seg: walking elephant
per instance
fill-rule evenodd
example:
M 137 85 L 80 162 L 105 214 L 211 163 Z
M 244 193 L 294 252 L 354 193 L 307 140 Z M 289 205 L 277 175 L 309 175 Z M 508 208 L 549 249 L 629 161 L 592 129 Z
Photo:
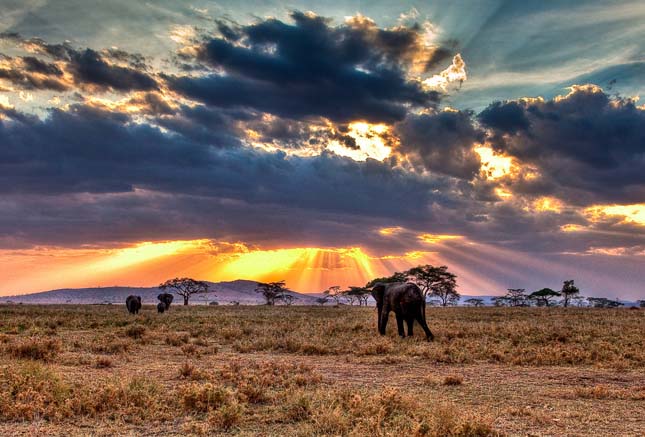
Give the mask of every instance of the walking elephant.
M 408 332 L 408 336 L 413 336 L 413 325 L 415 320 L 419 323 L 426 335 L 426 338 L 429 342 L 435 338 L 427 325 L 425 318 L 425 302 L 423 294 L 417 285 L 410 283 L 399 283 L 379 283 L 375 284 L 372 290 L 372 295 L 377 303 L 378 315 L 378 330 L 381 335 L 385 335 L 389 314 L 393 310 L 396 316 L 399 337 L 405 337 L 404 326 L 404 320 L 407 324 Z
M 141 298 L 142 297 L 138 296 L 131 295 L 127 297 L 126 302 L 126 306 L 130 314 L 138 314 L 139 310 L 140 310 L 142 305 L 141 300 Z

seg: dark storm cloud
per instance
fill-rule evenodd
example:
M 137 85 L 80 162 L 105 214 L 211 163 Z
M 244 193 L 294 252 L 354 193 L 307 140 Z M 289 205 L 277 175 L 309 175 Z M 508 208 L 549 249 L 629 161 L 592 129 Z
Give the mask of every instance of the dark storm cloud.
M 74 76 L 77 83 L 84 83 L 91 84 L 119 91 L 144 90 L 151 90 L 157 88 L 156 81 L 147 74 L 131 68 L 111 65 L 106 62 L 99 53 L 91 49 L 87 49 L 83 51 L 71 53 L 69 67 Z
M 56 65 L 51 63 L 48 63 L 31 56 L 21 58 L 27 71 L 39 73 L 47 75 L 55 76 L 59 77 L 63 75 L 63 71 Z
M 0 67 L 0 78 L 9 82 L 24 90 L 46 90 L 65 91 L 70 86 L 61 79 L 63 73 L 58 66 L 52 63 L 45 62 L 31 56 L 19 57 L 14 58 L 0 54 L 0 59 L 4 59 L 4 66 Z
M 221 36 L 207 41 L 199 47 L 197 60 L 211 67 L 215 71 L 210 75 L 198 77 L 167 77 L 171 87 L 191 98 L 217 107 L 247 107 L 284 117 L 299 119 L 312 116 L 323 116 L 336 121 L 363 119 L 370 121 L 391 121 L 403 119 L 410 106 L 427 106 L 435 104 L 440 97 L 436 92 L 424 90 L 418 82 L 409 80 L 405 74 L 416 56 L 426 56 L 420 44 L 420 29 L 414 28 L 379 29 L 369 21 L 357 21 L 333 27 L 328 19 L 294 11 L 291 15 L 294 23 L 290 24 L 274 19 L 264 20 L 252 25 L 220 28 Z
M 81 86 L 91 85 L 100 89 L 119 91 L 152 90 L 158 88 L 157 82 L 146 70 L 145 58 L 137 54 L 132 54 L 116 49 L 108 49 L 101 53 L 89 48 L 82 50 L 72 47 L 69 43 L 57 44 L 52 44 L 38 38 L 25 39 L 16 33 L 6 34 L 0 34 L 0 38 L 20 45 L 45 57 L 63 63 L 65 70 L 72 75 L 74 83 Z M 67 84 L 62 80 L 63 72 L 60 66 L 32 56 L 9 58 L 12 62 L 12 69 L 0 69 L 0 78 L 4 78 L 25 89 L 49 89 L 59 91 L 63 91 L 70 88 L 72 84 Z M 113 62 L 126 62 L 127 66 L 118 65 Z
M 487 126 L 503 133 L 515 133 L 519 130 L 525 130 L 529 128 L 529 120 L 525 112 L 525 108 L 518 102 L 510 101 L 508 102 L 495 102 L 489 106 L 479 114 L 478 119 Z
M 420 161 L 425 168 L 430 171 L 463 179 L 471 179 L 479 173 L 481 163 L 479 155 L 473 150 L 474 144 L 483 140 L 484 134 L 474 125 L 470 112 L 450 111 L 409 115 L 405 120 L 396 126 L 396 132 L 400 138 L 400 144 L 399 151 Z
M 329 154 L 306 158 L 288 157 L 282 152 L 271 153 L 247 147 L 213 147 L 211 136 L 206 143 L 172 130 L 166 133 L 147 123 L 133 123 L 128 115 L 76 104 L 68 110 L 52 110 L 48 118 L 27 117 L 14 110 L 4 110 L 4 116 L 11 119 L 0 120 L 0 186 L 4 197 L 14 199 L 16 210 L 23 210 L 20 199 L 56 197 L 62 208 L 66 203 L 65 196 L 78 202 L 93 196 L 98 204 L 121 193 L 137 194 L 140 189 L 169 196 L 197 196 L 203 200 L 186 211 L 169 209 L 160 204 L 150 215 L 175 217 L 174 225 L 181 229 L 186 213 L 201 224 L 211 218 L 229 222 L 227 229 L 234 228 L 238 221 L 226 205 L 251 204 L 256 222 L 259 214 L 277 226 L 305 226 L 306 218 L 331 214 L 344 217 L 348 222 L 393 220 L 414 222 L 430 219 L 430 212 L 418 207 L 432 202 L 441 203 L 450 182 L 415 175 L 374 160 L 359 162 Z M 89 234 L 95 222 L 79 207 L 74 225 L 55 211 L 39 210 L 38 216 L 51 220 L 51 228 L 66 228 L 55 238 L 74 238 L 74 227 L 87 222 Z M 3 234 L 31 234 L 31 224 L 9 217 L 9 210 L 5 209 Z M 289 210 L 302 212 L 281 220 L 264 217 L 264 211 L 278 211 L 288 205 Z M 184 111 L 186 117 L 213 116 Z M 122 205 L 121 213 L 127 215 L 132 205 Z M 134 196 L 132 201 L 148 203 L 149 199 Z M 130 236 L 135 234 L 139 225 L 133 225 Z M 160 218 L 150 217 L 152 224 Z
M 595 86 L 578 86 L 567 96 L 549 100 L 532 99 L 492 104 L 480 114 L 480 121 L 492 130 L 496 148 L 539 170 L 541 177 L 537 184 L 520 185 L 515 189 L 527 189 L 534 194 L 541 187 L 574 204 L 603 203 L 633 203 L 642 202 L 645 196 L 645 110 L 636 106 L 634 100 L 613 98 Z

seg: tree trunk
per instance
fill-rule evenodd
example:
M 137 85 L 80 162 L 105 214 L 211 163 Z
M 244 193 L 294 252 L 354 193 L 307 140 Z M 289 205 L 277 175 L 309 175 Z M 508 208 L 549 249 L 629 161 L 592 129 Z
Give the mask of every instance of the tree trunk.
M 184 296 L 183 297 L 184 305 L 188 306 L 186 305 L 190 304 L 187 302 L 189 302 L 189 298 L 188 295 Z

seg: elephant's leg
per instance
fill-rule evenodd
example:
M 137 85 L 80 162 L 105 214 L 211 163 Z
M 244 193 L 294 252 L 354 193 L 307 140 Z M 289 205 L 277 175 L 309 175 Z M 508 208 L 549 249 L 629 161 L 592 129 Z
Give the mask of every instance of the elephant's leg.
M 423 314 L 422 309 L 423 308 L 419 307 L 416 317 L 417 320 L 426 334 L 427 341 L 432 341 L 434 338 L 434 336 L 428 327 L 424 317 Z
M 395 313 L 397 322 L 398 333 L 400 337 L 404 338 L 405 337 L 404 326 L 404 322 L 403 315 L 399 313 Z
M 389 313 L 389 307 L 385 306 L 384 306 L 382 310 L 379 328 L 379 331 L 381 335 L 385 335 L 386 333 L 386 329 L 388 321 Z
M 406 319 L 407 324 L 407 328 L 408 332 L 407 333 L 408 337 L 412 337 L 413 335 L 413 331 L 414 317 L 410 316 L 407 316 Z
M 381 325 L 382 309 L 383 311 L 382 304 L 377 303 L 377 318 L 378 332 L 381 333 Z

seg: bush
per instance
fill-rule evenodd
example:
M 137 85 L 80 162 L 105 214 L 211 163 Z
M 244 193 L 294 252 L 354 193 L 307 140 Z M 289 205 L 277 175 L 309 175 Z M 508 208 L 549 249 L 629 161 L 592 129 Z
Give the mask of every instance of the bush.
M 455 386 L 460 385 L 463 383 L 463 379 L 461 376 L 455 375 L 450 375 L 445 377 L 443 381 L 443 385 L 450 386 Z
M 146 331 L 146 327 L 139 325 L 132 325 L 128 327 L 127 327 L 125 331 L 125 334 L 129 337 L 134 339 L 138 339 L 142 338 Z
M 9 343 L 4 347 L 9 355 L 15 358 L 38 360 L 49 362 L 54 360 L 55 358 L 61 350 L 61 344 L 59 340 L 49 339 L 41 339 L 33 337 L 24 339 L 16 343 Z

